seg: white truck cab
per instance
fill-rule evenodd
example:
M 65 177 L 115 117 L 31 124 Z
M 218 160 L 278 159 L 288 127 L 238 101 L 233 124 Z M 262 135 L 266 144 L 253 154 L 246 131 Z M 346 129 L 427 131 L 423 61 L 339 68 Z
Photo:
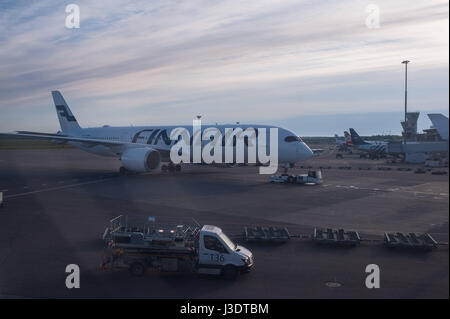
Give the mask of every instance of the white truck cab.
M 210 225 L 204 225 L 200 231 L 199 250 L 199 257 L 198 272 L 206 274 L 222 274 L 226 277 L 231 278 L 236 276 L 239 272 L 249 270 L 253 265 L 253 255 L 248 249 L 236 244 L 218 227 Z

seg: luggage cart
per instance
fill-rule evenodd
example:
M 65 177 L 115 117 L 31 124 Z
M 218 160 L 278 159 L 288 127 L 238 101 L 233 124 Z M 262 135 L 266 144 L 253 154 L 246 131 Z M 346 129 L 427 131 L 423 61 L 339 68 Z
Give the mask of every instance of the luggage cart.
M 403 233 L 399 232 L 395 233 L 390 233 L 384 232 L 384 241 L 386 246 L 390 248 L 396 248 L 417 250 L 430 251 L 438 247 L 438 244 L 430 234 L 426 233 L 422 234 L 410 233 Z
M 329 228 L 325 229 L 321 228 L 315 228 L 313 235 L 313 241 L 319 244 L 327 244 L 341 246 L 355 246 L 360 244 L 361 240 L 359 233 L 356 231 L 346 231 L 343 229 L 333 229 Z
M 270 226 L 271 227 L 263 227 L 259 226 L 251 227 L 246 226 L 244 229 L 244 239 L 248 242 L 264 242 L 283 243 L 288 241 L 291 237 L 287 228 L 278 228 Z

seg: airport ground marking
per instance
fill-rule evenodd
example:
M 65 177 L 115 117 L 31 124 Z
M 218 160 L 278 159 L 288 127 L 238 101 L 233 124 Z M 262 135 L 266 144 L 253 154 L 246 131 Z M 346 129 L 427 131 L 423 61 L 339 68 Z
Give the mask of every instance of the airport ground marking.
M 60 190 L 68 188 L 76 187 L 91 184 L 103 182 L 109 180 L 113 179 L 116 177 L 112 177 L 108 179 L 103 179 L 91 181 L 80 183 L 67 185 L 54 187 L 38 190 L 22 193 L 15 194 L 4 196 L 5 199 L 29 195 L 37 193 L 45 192 L 50 191 Z
M 447 197 L 450 195 L 447 193 L 438 193 L 419 191 L 410 190 L 406 190 L 399 188 L 392 188 L 384 189 L 374 188 L 362 187 L 358 187 L 351 185 L 333 185 L 337 188 L 340 188 L 358 190 L 363 190 L 379 192 L 391 193 L 394 192 L 411 193 L 415 195 L 421 194 L 422 195 L 431 195 L 438 196 Z M 323 186 L 333 186 L 329 184 L 325 185 Z

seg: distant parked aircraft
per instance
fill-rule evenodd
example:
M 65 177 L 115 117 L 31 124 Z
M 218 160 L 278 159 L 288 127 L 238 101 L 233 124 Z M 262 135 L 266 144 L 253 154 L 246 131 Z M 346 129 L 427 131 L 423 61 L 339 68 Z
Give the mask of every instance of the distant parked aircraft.
M 344 131 L 344 137 L 341 137 L 336 134 L 335 135 L 335 142 L 339 149 L 343 150 L 348 148 L 349 147 L 353 146 L 353 145 L 350 134 L 346 131 Z
M 351 140 L 353 144 L 358 150 L 369 153 L 384 154 L 387 150 L 387 144 L 389 143 L 382 141 L 367 141 L 363 140 L 353 128 L 350 128 Z

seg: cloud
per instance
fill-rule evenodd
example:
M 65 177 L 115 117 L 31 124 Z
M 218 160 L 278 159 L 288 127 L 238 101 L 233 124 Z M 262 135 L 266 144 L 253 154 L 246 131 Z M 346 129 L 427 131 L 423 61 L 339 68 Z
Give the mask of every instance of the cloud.
M 91 126 L 107 123 L 114 125 L 189 122 L 195 114 L 201 114 L 213 122 L 234 120 L 256 122 L 313 114 L 386 111 L 402 103 L 403 69 L 400 60 L 411 59 L 411 90 L 416 86 L 424 109 L 440 109 L 448 107 L 448 1 L 380 1 L 381 28 L 369 30 L 365 25 L 367 1 L 195 1 L 109 1 L 105 3 L 89 1 L 74 1 L 81 9 L 81 29 L 65 29 L 65 5 L 58 1 L 6 1 L 0 13 L 0 77 L 0 110 L 6 115 L 0 117 L 0 131 L 20 128 L 58 130 L 51 104 L 49 90 L 61 89 L 79 120 Z M 47 116 L 49 120 L 34 121 L 32 112 L 40 112 L 40 118 Z

